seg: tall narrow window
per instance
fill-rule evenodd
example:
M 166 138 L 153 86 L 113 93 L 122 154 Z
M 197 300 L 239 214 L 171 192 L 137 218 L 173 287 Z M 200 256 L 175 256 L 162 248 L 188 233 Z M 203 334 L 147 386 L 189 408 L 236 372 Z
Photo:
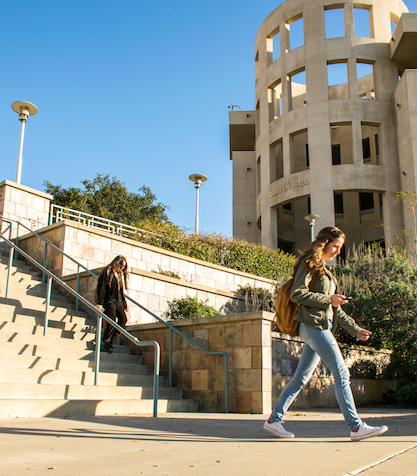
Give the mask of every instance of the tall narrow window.
M 325 35 L 326 39 L 334 38 L 339 37 L 345 37 L 344 7 L 337 7 L 333 6 L 326 7 L 324 12 L 325 16 Z
M 308 149 L 308 134 L 306 129 L 290 135 L 290 149 L 291 169 L 291 173 L 307 170 L 309 166 Z
M 337 62 L 328 62 L 327 67 L 327 73 L 328 87 L 329 99 L 334 99 L 349 98 L 349 86 L 348 82 L 347 61 L 339 61 Z
M 343 193 L 341 192 L 334 192 L 334 201 L 335 215 L 341 217 L 344 213 Z
M 330 125 L 330 131 L 332 151 L 332 165 L 349 164 L 353 164 L 353 148 L 352 125 L 351 123 L 334 123 Z
M 268 88 L 268 93 L 269 115 L 269 120 L 270 122 L 277 118 L 281 116 L 282 112 L 282 88 L 281 79 L 276 82 Z
M 379 158 L 378 130 L 378 125 L 363 123 L 361 125 L 362 140 L 363 162 L 367 164 L 378 165 L 380 161 Z
M 289 34 L 290 40 L 290 50 L 293 50 L 299 47 L 304 45 L 304 32 L 303 19 L 302 15 L 297 15 L 299 16 L 294 17 L 286 22 L 289 30 L 290 36 Z
M 354 32 L 356 37 L 366 37 L 371 38 L 371 21 L 370 10 L 366 8 L 354 7 Z
M 375 99 L 375 92 L 374 71 L 372 63 L 367 63 L 357 60 L 357 71 L 358 85 L 359 97 L 365 99 Z
M 281 139 L 270 145 L 270 181 L 271 183 L 283 177 L 283 156 L 282 139 Z
M 268 60 L 268 64 L 272 63 L 274 61 L 278 58 L 280 57 L 280 35 L 279 28 L 277 28 L 271 32 L 268 36 L 266 41 L 267 41 L 266 47 L 267 49 Z
M 307 103 L 307 99 L 306 76 L 305 71 L 303 68 L 302 70 L 292 73 L 288 76 L 288 80 L 291 94 L 289 109 L 290 110 L 305 106 Z

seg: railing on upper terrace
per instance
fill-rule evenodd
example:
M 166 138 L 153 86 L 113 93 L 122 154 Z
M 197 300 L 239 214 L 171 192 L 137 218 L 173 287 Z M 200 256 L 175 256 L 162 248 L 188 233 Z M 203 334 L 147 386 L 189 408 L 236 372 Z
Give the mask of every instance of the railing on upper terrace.
M 155 235 L 155 233 L 118 222 L 68 208 L 53 204 L 52 203 L 50 212 L 49 225 L 66 219 L 74 221 L 93 228 L 105 231 L 109 233 L 129 238 L 136 237 L 141 237 L 145 235 Z
M 131 341 L 137 345 L 155 345 L 155 366 L 158 365 L 158 374 L 159 376 L 160 349 L 158 343 L 153 341 L 143 343 L 122 328 L 103 313 L 97 310 L 93 304 L 92 304 L 79 294 L 80 274 L 86 272 L 95 277 L 98 278 L 97 274 L 90 270 L 40 235 L 18 221 L 4 217 L 0 214 L 0 224 L 2 219 L 3 221 L 17 224 L 16 233 L 16 244 L 6 238 L 3 235 L 8 229 L 11 234 L 11 224 L 7 229 L 0 233 L 0 237 L 10 246 L 9 265 L 8 273 L 6 283 L 6 298 L 8 295 L 8 290 L 11 274 L 11 268 L 15 249 L 30 262 L 43 272 L 44 277 L 47 276 L 47 293 L 44 331 L 45 335 L 48 321 L 48 317 L 50 297 L 52 289 L 52 279 L 76 298 L 76 308 L 78 311 L 78 301 L 82 302 L 89 309 L 96 313 L 98 317 L 97 331 L 96 336 L 96 366 L 95 370 L 98 376 L 99 362 L 99 357 L 101 337 L 101 328 L 102 318 L 118 329 L 124 335 Z M 170 323 L 165 321 L 136 301 L 126 295 L 127 300 L 149 314 L 157 321 L 169 328 L 169 386 L 172 387 L 172 361 L 173 355 L 172 351 L 173 337 L 173 331 L 179 335 L 208 355 L 222 355 L 225 360 L 224 370 L 225 374 L 224 384 L 225 400 L 225 413 L 228 413 L 228 356 L 226 352 L 222 351 L 210 351 L 206 349 L 185 334 L 178 330 L 175 326 Z M 77 265 L 77 283 L 75 291 L 70 287 L 46 269 L 46 264 L 47 246 L 51 247 L 65 257 L 73 262 Z M 43 266 L 18 247 L 19 235 L 19 226 L 25 228 L 30 234 L 35 236 L 45 243 L 44 252 Z M 156 408 L 154 403 L 154 416 L 156 416 Z M 158 363 L 156 356 L 158 352 Z

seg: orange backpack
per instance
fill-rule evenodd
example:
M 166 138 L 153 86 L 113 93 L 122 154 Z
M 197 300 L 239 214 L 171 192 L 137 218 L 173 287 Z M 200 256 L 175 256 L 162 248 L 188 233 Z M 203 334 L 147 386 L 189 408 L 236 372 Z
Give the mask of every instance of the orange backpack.
M 292 337 L 298 336 L 298 328 L 299 322 L 294 319 L 300 306 L 291 301 L 290 297 L 294 281 L 293 277 L 278 289 L 276 297 L 276 310 L 275 312 L 274 321 L 277 325 L 281 333 L 285 333 Z M 317 275 L 315 274 L 309 284 L 310 291 Z

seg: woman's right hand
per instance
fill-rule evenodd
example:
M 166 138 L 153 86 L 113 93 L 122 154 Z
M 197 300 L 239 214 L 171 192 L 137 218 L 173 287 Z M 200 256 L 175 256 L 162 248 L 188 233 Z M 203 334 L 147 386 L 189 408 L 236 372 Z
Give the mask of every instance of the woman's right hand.
M 96 309 L 102 312 L 104 309 L 102 305 L 98 304 L 96 304 L 95 307 Z
M 331 305 L 334 307 L 341 306 L 339 305 L 345 304 L 349 302 L 345 296 L 341 294 L 335 294 L 331 296 Z

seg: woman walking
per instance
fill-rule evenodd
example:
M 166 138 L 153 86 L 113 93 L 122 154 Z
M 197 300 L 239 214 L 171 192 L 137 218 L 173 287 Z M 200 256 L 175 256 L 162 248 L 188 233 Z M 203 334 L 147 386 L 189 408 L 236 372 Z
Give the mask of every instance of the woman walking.
M 294 282 L 290 299 L 300 307 L 295 318 L 299 323 L 298 331 L 301 338 L 305 342 L 297 369 L 291 380 L 282 391 L 268 420 L 264 424 L 263 429 L 281 438 L 294 438 L 294 434 L 284 429 L 282 419 L 288 408 L 312 375 L 320 359 L 331 372 L 334 378 L 336 396 L 339 406 L 350 429 L 351 441 L 357 441 L 384 433 L 388 430 L 387 426 L 375 427 L 369 426 L 359 418 L 350 386 L 350 376 L 339 347 L 333 335 L 339 323 L 347 332 L 363 341 L 367 341 L 372 333 L 357 325 L 355 321 L 342 310 L 341 305 L 349 302 L 345 295 L 337 293 L 337 281 L 330 269 L 326 265 L 325 261 L 334 259 L 340 252 L 346 239 L 344 234 L 338 227 L 326 227 L 319 232 L 316 239 L 298 260 L 294 267 Z
M 125 329 L 127 319 L 126 314 L 128 308 L 124 293 L 124 286 L 127 291 L 129 277 L 126 258 L 122 256 L 117 256 L 107 267 L 103 269 L 98 278 L 97 290 L 98 302 L 95 307 L 101 311 L 104 309 L 105 314 Z M 116 332 L 116 328 L 110 324 L 106 322 L 104 333 L 102 339 L 102 350 L 109 353 L 113 352 L 112 340 Z

